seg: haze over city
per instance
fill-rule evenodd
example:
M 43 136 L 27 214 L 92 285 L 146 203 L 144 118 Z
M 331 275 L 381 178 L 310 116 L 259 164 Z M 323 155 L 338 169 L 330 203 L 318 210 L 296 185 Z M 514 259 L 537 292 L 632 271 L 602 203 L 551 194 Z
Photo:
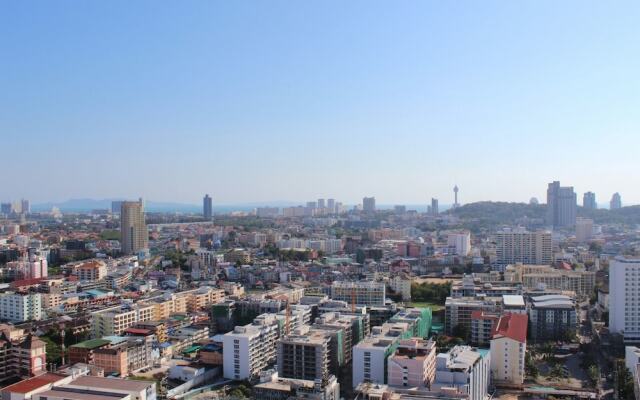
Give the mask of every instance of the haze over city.
M 0 131 L 5 165 L 12 165 L 14 173 L 0 173 L 0 199 L 30 198 L 33 204 L 77 198 L 137 198 L 197 204 L 204 193 L 211 193 L 217 204 L 287 201 L 301 202 L 320 197 L 338 197 L 347 204 L 358 204 L 364 195 L 375 195 L 379 204 L 425 204 L 434 196 L 444 204 L 452 203 L 452 186 L 459 184 L 461 203 L 485 200 L 528 202 L 532 196 L 544 201 L 546 184 L 554 179 L 575 187 L 576 192 L 596 191 L 602 204 L 619 191 L 625 204 L 640 203 L 636 153 L 640 145 L 639 85 L 640 37 L 637 25 L 638 2 L 403 2 L 399 4 L 376 2 L 199 2 L 164 4 L 153 2 L 24 2 L 4 2 L 0 14 L 0 88 Z

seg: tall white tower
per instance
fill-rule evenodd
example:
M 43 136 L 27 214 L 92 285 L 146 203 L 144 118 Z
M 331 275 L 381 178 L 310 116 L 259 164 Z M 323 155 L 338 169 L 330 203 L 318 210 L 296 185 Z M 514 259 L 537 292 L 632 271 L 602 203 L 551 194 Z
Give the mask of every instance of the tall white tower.
M 458 198 L 458 193 L 459 189 L 457 185 L 455 185 L 453 189 L 454 193 L 454 197 L 455 201 L 454 200 L 453 208 L 455 208 L 459 207 Z

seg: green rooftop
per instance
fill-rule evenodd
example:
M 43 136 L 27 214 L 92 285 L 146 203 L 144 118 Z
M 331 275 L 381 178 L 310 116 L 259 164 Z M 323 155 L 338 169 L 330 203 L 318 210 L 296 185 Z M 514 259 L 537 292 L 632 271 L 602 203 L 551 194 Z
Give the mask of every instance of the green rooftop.
M 203 347 L 199 345 L 193 345 L 187 348 L 182 351 L 183 354 L 189 354 L 197 351 Z
M 74 345 L 73 345 L 69 347 L 82 348 L 89 349 L 93 349 L 110 344 L 111 343 L 109 340 L 101 339 L 93 339 L 85 341 L 84 341 Z

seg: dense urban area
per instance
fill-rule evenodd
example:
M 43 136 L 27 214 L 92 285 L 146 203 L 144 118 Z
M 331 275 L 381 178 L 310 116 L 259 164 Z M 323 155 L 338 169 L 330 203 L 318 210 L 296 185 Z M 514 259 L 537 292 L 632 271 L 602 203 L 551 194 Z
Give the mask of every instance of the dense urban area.
M 33 211 L 28 199 L 0 204 L 0 374 L 2 399 L 31 400 L 286 399 L 338 400 L 459 399 L 638 399 L 640 343 L 640 206 L 623 207 L 619 193 L 613 194 L 607 208 L 599 208 L 594 193 L 584 193 L 579 202 L 573 188 L 554 181 L 548 185 L 546 202 L 512 203 L 486 202 L 459 205 L 457 185 L 445 210 L 434 198 L 423 213 L 406 206 L 379 207 L 374 197 L 363 197 L 361 204 L 348 206 L 334 199 L 321 199 L 290 207 L 259 207 L 251 211 L 217 212 L 211 196 L 205 195 L 200 213 L 146 212 L 144 200 L 112 202 L 110 209 Z

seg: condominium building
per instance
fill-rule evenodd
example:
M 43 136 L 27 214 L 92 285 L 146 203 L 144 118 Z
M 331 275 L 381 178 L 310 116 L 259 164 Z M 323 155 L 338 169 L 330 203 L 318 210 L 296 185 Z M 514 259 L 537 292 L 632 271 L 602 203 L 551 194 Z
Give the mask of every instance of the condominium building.
M 6 292 L 1 294 L 0 295 L 0 319 L 15 322 L 37 321 L 42 319 L 43 315 L 42 304 L 42 295 L 39 293 L 28 293 Z
M 462 297 L 458 298 L 448 297 L 445 302 L 445 333 L 452 335 L 456 327 L 462 328 L 470 332 L 472 324 L 472 315 L 474 311 L 495 312 L 501 311 L 503 303 L 503 297 L 487 297 L 483 298 L 475 297 Z
M 155 309 L 154 305 L 144 304 L 138 304 L 132 308 L 115 307 L 113 308 L 97 311 L 93 313 L 91 322 L 92 328 L 92 334 L 94 338 L 100 338 L 104 336 L 119 336 L 128 328 L 140 322 L 152 321 L 155 320 Z
M 407 323 L 386 323 L 381 326 L 373 327 L 370 335 L 353 347 L 352 376 L 353 388 L 357 387 L 361 383 L 366 382 L 377 383 L 381 384 L 386 383 L 387 377 L 386 371 L 387 367 L 387 358 L 397 346 L 399 340 L 408 338 L 412 336 Z
M 355 301 L 356 305 L 377 306 L 385 306 L 385 284 L 381 282 L 367 281 L 349 282 L 351 281 L 334 281 L 331 287 L 331 299 L 336 300 L 344 301 L 348 303 Z
M 613 195 L 610 202 L 610 210 L 619 209 L 622 207 L 621 198 L 620 194 L 617 192 L 613 194 Z
M 203 199 L 203 214 L 204 218 L 206 221 L 210 221 L 213 219 L 212 198 L 207 194 L 206 194 Z
M 327 381 L 329 374 L 329 336 L 319 331 L 314 331 L 310 332 L 308 325 L 297 329 L 290 335 L 285 336 L 279 339 L 277 343 L 277 358 L 278 374 L 280 377 L 297 379 Z
M 471 315 L 471 322 L 470 343 L 475 346 L 483 347 L 487 347 L 490 343 L 493 333 L 493 331 L 501 315 L 499 312 L 488 312 L 480 310 L 474 310 Z
M 148 249 L 148 231 L 145 223 L 144 206 L 142 199 L 136 202 L 130 201 L 122 201 L 121 206 L 120 220 L 121 228 L 121 249 L 124 254 L 134 254 L 144 249 Z
M 463 256 L 468 256 L 471 251 L 470 231 L 462 231 L 460 232 L 452 232 L 448 234 L 447 243 L 448 247 L 453 248 L 455 252 L 455 254 Z
M 580 271 L 556 269 L 546 265 L 515 265 L 516 278 L 521 281 L 524 288 L 531 289 L 537 289 L 541 287 L 552 289 L 575 292 L 576 296 L 583 298 L 591 296 L 594 292 L 596 281 L 595 271 Z
M 274 314 L 264 314 L 260 318 L 256 318 L 253 323 L 243 326 L 236 326 L 233 331 L 223 335 L 223 346 L 225 350 L 223 354 L 223 374 L 226 379 L 238 380 L 247 379 L 257 375 L 261 371 L 265 369 L 276 360 L 276 345 L 280 330 L 278 320 Z
M 490 344 L 491 358 L 491 367 L 492 377 L 495 381 L 520 385 L 524 382 L 525 372 L 525 359 L 528 319 L 527 315 L 519 314 L 507 314 L 500 317 L 495 326 Z
M 588 241 L 592 238 L 593 228 L 593 220 L 586 218 L 577 218 L 576 221 L 575 231 L 576 233 L 576 242 L 583 243 Z
M 597 209 L 596 195 L 592 192 L 585 192 L 583 198 L 583 208 L 584 208 L 588 210 L 593 210 Z
M 387 360 L 387 383 L 392 386 L 405 387 L 430 388 L 435 376 L 436 345 L 434 341 L 420 338 L 412 338 L 410 339 L 400 340 L 395 351 Z
M 489 350 L 479 349 L 475 349 L 468 346 L 456 346 L 446 353 L 441 353 L 436 356 L 436 366 L 435 379 L 432 385 L 432 391 L 445 395 L 451 395 L 455 397 L 462 395 L 466 397 L 470 400 L 483 400 L 487 397 L 490 377 L 491 356 Z
M 540 231 L 532 232 L 522 229 L 506 229 L 495 234 L 497 263 L 503 265 L 519 263 L 532 264 L 551 264 L 553 252 L 552 237 L 551 233 L 546 231 Z
M 412 282 L 411 277 L 404 273 L 399 273 L 392 276 L 389 280 L 389 286 L 396 294 L 400 294 L 403 301 L 411 301 L 411 288 Z
M 375 197 L 364 197 L 363 200 L 362 206 L 362 210 L 365 212 L 373 212 L 376 210 L 376 206 Z
M 573 187 L 561 187 L 559 181 L 555 181 L 548 184 L 547 197 L 547 217 L 546 219 L 547 225 L 559 228 L 572 227 L 575 223 L 577 212 L 577 198 L 575 193 Z
M 640 258 L 630 258 L 619 256 L 612 260 L 609 267 L 609 328 L 612 333 L 618 333 L 623 335 L 625 341 L 636 342 L 640 341 Z
M 566 295 L 544 295 L 532 297 L 529 305 L 530 337 L 534 340 L 555 340 L 565 338 L 569 335 L 576 332 L 577 326 L 577 315 L 575 301 Z

